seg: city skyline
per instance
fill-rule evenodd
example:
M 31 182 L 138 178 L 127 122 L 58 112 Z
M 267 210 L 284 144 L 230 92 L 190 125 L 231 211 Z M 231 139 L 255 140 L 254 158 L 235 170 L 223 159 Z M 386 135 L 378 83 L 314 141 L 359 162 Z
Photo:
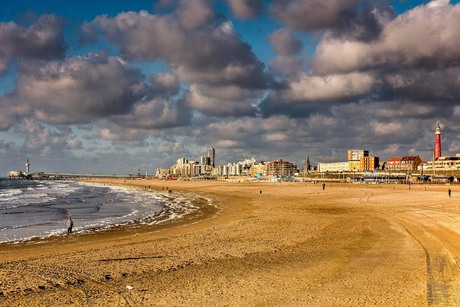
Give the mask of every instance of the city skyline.
M 214 164 L 219 165 L 250 157 L 266 160 L 283 159 L 303 166 L 307 155 L 313 163 L 341 161 L 348 148 L 362 148 L 374 153 L 383 161 L 395 156 L 419 155 L 424 160 L 431 160 L 434 148 L 434 132 L 439 123 L 442 130 L 442 155 L 460 154 L 460 66 L 460 1 L 364 0 L 331 0 L 327 1 L 307 0 L 271 1 L 211 0 L 112 1 L 110 6 L 87 1 L 77 2 L 6 0 L 0 18 L 0 177 L 13 169 L 23 169 L 25 159 L 30 159 L 31 171 L 123 174 L 136 172 L 138 168 L 150 172 L 173 164 L 178 157 L 201 157 L 204 149 L 212 147 L 219 153 Z

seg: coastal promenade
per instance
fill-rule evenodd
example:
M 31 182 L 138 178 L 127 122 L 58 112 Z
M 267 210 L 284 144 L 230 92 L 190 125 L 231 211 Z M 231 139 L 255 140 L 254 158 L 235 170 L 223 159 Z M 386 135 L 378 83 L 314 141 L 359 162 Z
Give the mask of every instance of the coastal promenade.
M 307 183 L 243 183 L 208 181 L 198 182 L 96 179 L 107 184 L 128 184 L 162 193 L 167 185 L 172 197 L 179 192 L 202 194 L 212 201 L 212 205 L 201 203 L 202 213 L 184 221 L 140 228 L 124 228 L 88 235 L 76 235 L 17 245 L 0 245 L 0 305 L 23 306 L 238 306 L 246 305 L 291 306 L 460 306 L 460 186 L 454 185 L 402 185 L 374 185 L 331 183 L 325 185 Z M 452 193 L 450 198 L 447 192 L 449 187 Z

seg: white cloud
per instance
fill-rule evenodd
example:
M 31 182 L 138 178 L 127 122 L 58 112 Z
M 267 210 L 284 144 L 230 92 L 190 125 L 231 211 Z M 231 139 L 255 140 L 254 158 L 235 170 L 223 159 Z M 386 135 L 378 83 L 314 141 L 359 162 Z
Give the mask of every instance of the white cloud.
M 287 99 L 298 101 L 313 101 L 338 100 L 355 97 L 369 93 L 375 83 L 375 79 L 371 74 L 365 73 L 349 73 L 351 74 L 335 75 L 331 75 L 323 77 L 308 75 L 302 75 L 297 82 L 296 80 L 290 84 L 290 89 L 286 95 Z

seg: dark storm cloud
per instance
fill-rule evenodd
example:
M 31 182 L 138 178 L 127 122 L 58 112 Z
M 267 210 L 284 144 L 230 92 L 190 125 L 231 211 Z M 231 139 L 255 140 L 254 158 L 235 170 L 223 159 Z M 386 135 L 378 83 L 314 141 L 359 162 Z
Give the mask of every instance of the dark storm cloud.
M 89 34 L 100 33 L 119 48 L 126 59 L 150 61 L 158 59 L 162 59 L 170 63 L 180 80 L 185 82 L 221 85 L 236 85 L 248 88 L 265 88 L 270 81 L 269 77 L 264 73 L 264 66 L 253 53 L 250 45 L 242 41 L 240 36 L 234 31 L 231 22 L 214 23 L 194 31 L 190 31 L 182 26 L 176 15 L 152 15 L 146 12 L 135 13 L 129 12 L 117 15 L 114 19 L 103 16 L 98 17 L 93 21 L 84 25 L 84 32 Z
M 64 61 L 58 61 L 30 63 L 22 69 L 17 86 L 16 94 L 18 98 L 28 103 L 34 110 L 36 118 L 45 122 L 57 124 L 83 123 L 100 116 L 125 113 L 129 111 L 134 102 L 139 99 L 142 92 L 142 77 L 138 70 L 134 69 L 119 59 L 102 54 L 93 54 L 88 56 L 71 58 Z
M 425 104 L 431 102 L 450 104 L 454 102 L 456 103 L 460 101 L 460 80 L 458 77 L 460 73 L 460 67 L 453 67 L 447 69 L 430 71 L 425 69 L 411 70 L 402 71 L 384 75 L 384 80 L 381 92 L 381 99 L 396 99 L 399 97 L 403 97 L 408 100 L 417 101 L 421 104 Z
M 62 19 L 58 17 L 50 15 L 43 15 L 35 22 L 26 28 L 19 25 L 13 22 L 4 23 L 0 23 L 0 73 L 4 72 L 8 64 L 8 62 L 15 58 L 21 57 L 33 59 L 49 59 L 60 58 L 64 56 L 66 48 L 63 31 L 64 23 Z
M 149 130 L 170 128 L 188 125 L 190 121 L 190 112 L 181 102 L 173 102 L 169 97 L 165 98 L 157 97 L 156 98 L 147 96 L 135 103 L 129 113 L 114 116 L 109 119 L 110 121 L 119 126 L 128 128 Z
M 264 66 L 256 57 L 252 52 L 250 45 L 241 41 L 234 31 L 230 23 L 225 23 L 217 28 L 212 29 L 208 32 L 195 33 L 192 40 L 188 41 L 187 47 L 178 56 L 177 60 L 173 66 L 178 75 L 183 81 L 191 83 L 202 83 L 217 86 L 233 85 L 244 88 L 251 89 L 262 89 L 268 87 L 270 80 L 268 76 L 264 73 Z
M 317 47 L 313 65 L 315 71 L 322 74 L 339 73 L 368 69 L 386 69 L 390 67 L 411 69 L 418 68 L 436 69 L 460 65 L 460 31 L 460 5 L 451 5 L 446 1 L 433 1 L 427 4 L 419 6 L 403 14 L 386 24 L 378 40 L 368 42 L 364 42 L 351 39 L 324 37 Z
M 256 16 L 262 12 L 263 8 L 263 0 L 226 0 L 229 5 L 235 17 L 243 19 L 250 18 L 252 18 Z
M 334 27 L 338 27 L 344 24 L 354 15 L 354 8 L 364 0 L 332 0 L 328 1 L 318 0 L 274 0 L 272 6 L 272 11 L 278 20 L 289 28 L 294 30 L 307 31 L 317 30 Z
M 146 97 L 135 104 L 130 112 L 126 114 L 113 116 L 100 120 L 98 124 L 99 136 L 106 140 L 120 142 L 125 142 L 136 145 L 142 145 L 148 137 L 161 137 L 161 141 L 170 138 L 175 138 L 175 134 L 171 132 L 173 128 L 180 135 L 185 135 L 185 131 L 189 131 L 191 123 L 192 115 L 189 109 L 180 101 L 173 101 L 169 98 L 164 98 L 160 97 L 154 98 L 148 98 Z M 163 136 L 160 131 L 167 129 L 168 132 Z
M 389 7 L 381 6 L 386 1 L 350 0 L 331 0 L 327 1 L 319 0 L 274 0 L 271 8 L 272 12 L 276 18 L 290 30 L 299 31 L 308 31 L 330 30 L 335 36 L 339 35 L 341 36 L 345 35 L 350 36 L 360 40 L 371 40 L 375 38 L 380 34 L 383 21 L 390 15 L 392 15 L 392 11 Z
M 260 112 L 263 117 L 266 118 L 277 115 L 284 115 L 288 116 L 292 118 L 303 118 L 307 117 L 311 114 L 320 113 L 329 113 L 329 104 L 328 106 L 317 104 L 301 104 L 295 103 L 291 101 L 287 101 L 280 98 L 276 95 L 272 93 L 259 104 Z

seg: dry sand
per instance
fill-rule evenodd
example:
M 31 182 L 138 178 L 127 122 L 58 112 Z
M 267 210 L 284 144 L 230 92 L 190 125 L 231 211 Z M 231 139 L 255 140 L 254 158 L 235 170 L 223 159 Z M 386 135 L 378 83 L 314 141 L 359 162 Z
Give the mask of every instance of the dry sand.
M 167 185 L 171 190 L 197 193 L 209 197 L 218 208 L 204 206 L 203 215 L 167 226 L 117 230 L 91 235 L 79 235 L 19 245 L 0 245 L 0 305 L 13 306 L 217 306 L 233 305 L 304 306 L 423 306 L 429 305 L 450 306 L 460 305 L 460 186 L 450 186 L 453 196 L 448 198 L 446 185 L 406 185 L 352 185 L 329 183 L 323 192 L 320 184 L 287 183 L 170 182 L 141 180 L 137 181 L 110 181 L 115 184 L 132 184 L 158 190 Z

